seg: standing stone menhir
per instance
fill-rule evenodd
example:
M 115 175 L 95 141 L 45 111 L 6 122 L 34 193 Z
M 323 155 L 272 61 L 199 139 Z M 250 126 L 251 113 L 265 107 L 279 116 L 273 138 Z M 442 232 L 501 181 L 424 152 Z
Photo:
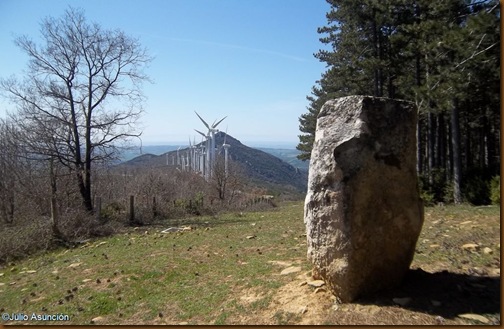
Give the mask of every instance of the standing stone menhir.
M 399 285 L 412 261 L 416 244 L 423 222 L 423 205 L 419 195 L 416 168 L 416 110 L 410 102 L 364 96 L 349 96 L 328 101 L 322 108 L 318 117 L 314 145 L 310 162 L 308 189 L 305 204 L 305 222 L 307 230 L 308 256 L 314 267 L 314 276 L 323 279 L 334 294 L 343 302 L 350 302 L 361 296 Z

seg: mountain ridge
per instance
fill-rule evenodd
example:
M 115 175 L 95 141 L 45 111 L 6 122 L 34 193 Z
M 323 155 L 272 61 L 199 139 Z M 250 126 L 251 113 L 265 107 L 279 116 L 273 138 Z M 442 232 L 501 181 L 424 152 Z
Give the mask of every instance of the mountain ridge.
M 229 152 L 229 158 L 234 162 L 239 164 L 248 178 L 256 184 L 266 186 L 285 187 L 301 193 L 306 191 L 307 183 L 307 171 L 300 169 L 273 155 L 262 150 L 246 146 L 230 135 L 227 135 L 223 132 L 218 132 L 215 136 L 216 154 L 223 153 L 222 146 L 225 138 L 225 143 L 230 145 Z M 160 167 L 170 165 L 174 162 L 177 154 L 177 150 L 172 150 L 159 155 L 149 154 L 143 154 L 120 164 L 120 166 L 133 167 Z M 188 147 L 184 148 L 180 148 L 178 152 L 186 152 Z M 201 143 L 196 144 L 198 147 Z
M 118 163 L 126 162 L 132 159 L 143 155 L 150 154 L 159 156 L 176 150 L 183 145 L 187 145 L 187 141 L 185 144 L 176 143 L 170 144 L 160 144 L 139 146 L 123 150 L 119 157 Z M 293 167 L 308 171 L 309 167 L 309 161 L 298 160 L 297 156 L 301 153 L 297 149 L 293 148 L 277 147 L 249 146 L 244 144 L 251 148 L 257 149 L 275 156 L 292 165 Z M 188 147 L 184 146 L 184 149 Z

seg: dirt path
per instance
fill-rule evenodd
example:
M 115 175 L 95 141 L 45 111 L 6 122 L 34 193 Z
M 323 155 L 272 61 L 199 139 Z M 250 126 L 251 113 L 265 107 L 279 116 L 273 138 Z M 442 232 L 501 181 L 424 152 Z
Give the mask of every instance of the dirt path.
M 229 319 L 232 324 L 253 324 L 276 325 L 288 324 L 305 325 L 411 325 L 435 325 L 500 324 L 500 277 L 492 277 L 451 273 L 447 271 L 431 273 L 418 269 L 410 270 L 403 284 L 400 288 L 348 304 L 337 304 L 333 295 L 325 289 L 324 285 L 318 288 L 309 284 L 313 280 L 308 273 L 292 274 L 292 281 L 280 288 L 272 297 L 268 307 L 258 312 L 240 315 L 239 318 Z M 249 290 L 241 292 L 241 304 L 247 305 L 264 297 L 266 292 Z

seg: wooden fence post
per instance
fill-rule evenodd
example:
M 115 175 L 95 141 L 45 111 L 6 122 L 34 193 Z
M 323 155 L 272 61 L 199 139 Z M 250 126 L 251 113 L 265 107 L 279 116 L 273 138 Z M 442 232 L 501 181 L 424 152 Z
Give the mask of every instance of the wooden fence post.
M 96 197 L 95 209 L 96 215 L 96 219 L 99 221 L 101 221 L 102 217 L 101 219 L 101 197 Z
M 129 220 L 131 224 L 133 224 L 135 219 L 134 208 L 134 196 L 132 195 L 130 195 L 129 206 Z
M 156 197 L 154 196 L 152 200 L 152 207 L 153 217 L 156 218 L 158 216 L 157 209 Z

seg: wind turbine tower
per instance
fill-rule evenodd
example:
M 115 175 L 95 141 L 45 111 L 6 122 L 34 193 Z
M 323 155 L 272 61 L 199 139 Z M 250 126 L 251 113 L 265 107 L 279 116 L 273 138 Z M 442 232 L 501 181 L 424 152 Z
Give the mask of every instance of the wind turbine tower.
M 212 177 L 213 166 L 215 159 L 215 135 L 219 130 L 215 128 L 227 117 L 227 116 L 218 121 L 214 121 L 214 122 L 211 126 L 207 124 L 199 114 L 195 110 L 195 112 L 198 117 L 208 129 L 207 140 L 207 161 L 208 159 L 207 167 L 208 173 L 207 180 Z
M 209 179 L 209 168 L 210 160 L 209 162 L 210 152 L 210 146 L 209 148 L 210 142 L 210 135 L 208 134 L 206 135 L 200 131 L 199 131 L 195 129 L 195 131 L 202 135 L 206 140 L 205 145 L 206 146 L 203 146 L 202 160 L 203 166 L 203 172 L 202 170 L 203 175 L 208 182 Z
M 205 177 L 205 157 L 206 155 L 205 150 L 205 146 L 203 143 L 203 137 L 200 145 L 200 151 L 199 149 L 200 158 L 199 169 L 202 176 Z M 203 136 L 205 139 L 206 141 L 206 138 L 203 133 Z
M 180 166 L 180 156 L 179 152 L 181 147 L 179 145 L 179 148 L 177 150 L 177 166 Z
M 225 156 L 225 177 L 228 177 L 228 151 L 230 147 L 230 144 L 226 144 L 227 131 L 227 127 L 226 130 L 226 132 L 224 138 L 224 142 L 222 146 L 224 148 Z

